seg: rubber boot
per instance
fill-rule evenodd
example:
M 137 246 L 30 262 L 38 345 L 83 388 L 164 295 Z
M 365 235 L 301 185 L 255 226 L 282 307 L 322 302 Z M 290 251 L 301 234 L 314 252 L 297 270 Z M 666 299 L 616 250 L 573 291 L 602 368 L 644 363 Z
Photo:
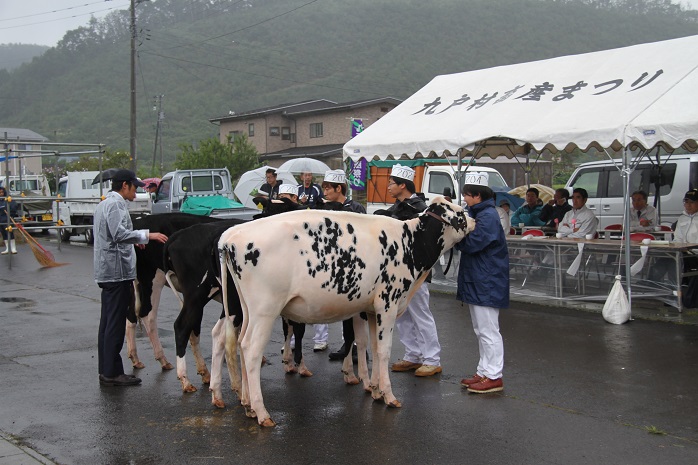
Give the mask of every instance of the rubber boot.
M 10 249 L 9 248 L 9 239 L 8 239 L 4 241 L 5 243 L 5 249 L 2 253 L 1 251 L 0 254 L 4 255 L 8 254 Z
M 17 254 L 15 239 L 10 239 L 10 249 L 12 254 Z

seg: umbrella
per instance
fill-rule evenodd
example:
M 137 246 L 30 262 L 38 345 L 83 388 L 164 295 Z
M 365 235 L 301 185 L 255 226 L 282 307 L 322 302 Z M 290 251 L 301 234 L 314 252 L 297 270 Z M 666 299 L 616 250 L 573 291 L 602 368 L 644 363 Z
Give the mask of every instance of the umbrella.
M 145 187 L 148 187 L 151 183 L 155 183 L 156 186 L 159 186 L 161 179 L 156 177 L 152 177 L 154 178 L 150 178 L 142 179 L 142 181 L 145 185 Z
M 251 208 L 257 208 L 253 201 L 253 197 L 252 192 L 259 189 L 266 181 L 266 170 L 270 168 L 269 166 L 264 166 L 259 168 L 243 173 L 236 185 L 234 193 L 241 203 Z M 294 185 L 298 185 L 297 181 L 291 173 L 276 167 L 277 181 Z
M 111 169 L 104 170 L 101 174 L 102 180 L 103 182 L 111 179 L 116 173 L 119 169 L 120 168 L 109 168 Z M 93 179 L 92 185 L 97 184 L 100 182 L 100 174 L 96 174 L 98 175 Z
M 287 161 L 280 166 L 279 170 L 290 172 L 294 174 L 299 174 L 303 172 L 308 172 L 315 174 L 323 175 L 331 169 L 328 165 L 320 161 L 310 158 L 295 158 Z
M 539 190 L 539 199 L 545 204 L 554 197 L 555 190 L 550 187 L 540 184 L 531 184 L 530 186 Z M 513 189 L 509 191 L 509 194 L 516 195 L 520 197 L 524 198 L 529 186 L 522 185 Z

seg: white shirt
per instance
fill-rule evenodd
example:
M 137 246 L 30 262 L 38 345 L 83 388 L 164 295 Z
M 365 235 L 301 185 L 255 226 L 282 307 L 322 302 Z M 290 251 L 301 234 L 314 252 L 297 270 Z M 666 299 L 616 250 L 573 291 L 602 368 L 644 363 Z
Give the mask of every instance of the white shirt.
M 673 242 L 698 243 L 698 213 L 691 215 L 684 211 L 679 218 L 676 225 Z
M 586 206 L 586 205 L 579 209 L 574 209 L 574 208 L 566 213 L 558 227 L 558 233 L 561 233 L 563 237 L 576 238 L 583 238 L 588 234 L 595 234 L 597 229 L 598 220 L 592 211 Z
M 505 235 L 509 235 L 511 226 L 510 220 L 510 216 L 503 208 L 499 207 L 495 207 L 499 216 L 502 227 L 504 231 Z
M 657 216 L 655 207 L 648 205 L 641 210 L 631 209 L 630 216 L 630 232 L 640 232 L 653 231 L 655 226 L 657 226 Z M 645 219 L 649 221 L 649 226 L 645 227 L 640 224 L 640 219 Z M 640 215 L 637 215 L 639 211 Z

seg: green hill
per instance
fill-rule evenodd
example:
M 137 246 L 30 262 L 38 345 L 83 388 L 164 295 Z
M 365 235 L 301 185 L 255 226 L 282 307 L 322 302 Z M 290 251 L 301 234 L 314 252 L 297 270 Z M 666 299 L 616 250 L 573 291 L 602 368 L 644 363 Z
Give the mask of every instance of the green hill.
M 165 124 L 163 134 L 166 161 L 174 161 L 179 143 L 194 143 L 217 134 L 217 127 L 208 122 L 209 118 L 285 102 L 322 98 L 339 102 L 382 96 L 406 98 L 436 75 L 587 52 L 698 34 L 694 12 L 646 8 L 638 14 L 623 8 L 624 2 L 529 0 L 283 0 L 225 0 L 194 2 L 187 0 L 158 0 L 138 5 L 138 72 L 137 76 L 139 161 L 151 160 L 157 113 L 153 108 L 155 95 L 164 95 Z M 128 11 L 122 11 L 68 33 L 57 47 L 12 71 L 0 70 L 0 126 L 29 128 L 57 142 L 103 142 L 112 149 L 129 150 L 129 92 L 130 84 Z M 635 0 L 627 3 L 660 6 L 667 2 Z
M 29 44 L 16 44 L 0 44 L 0 69 L 11 70 L 18 68 L 21 64 L 30 62 L 35 57 L 39 56 L 45 52 L 49 47 L 41 45 Z

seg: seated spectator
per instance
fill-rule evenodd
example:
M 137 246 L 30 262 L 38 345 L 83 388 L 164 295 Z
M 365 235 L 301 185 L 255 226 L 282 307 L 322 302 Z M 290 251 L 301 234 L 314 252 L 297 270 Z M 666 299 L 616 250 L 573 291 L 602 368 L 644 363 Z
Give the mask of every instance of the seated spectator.
M 686 192 L 683 200 L 684 210 L 676 223 L 673 242 L 682 243 L 698 243 L 698 189 L 694 189 Z M 676 285 L 676 280 L 675 261 L 669 258 L 658 258 L 649 272 L 648 277 L 648 281 L 654 283 L 659 283 L 668 271 L 670 284 Z M 688 285 L 687 289 L 682 293 L 682 304 L 688 308 L 694 308 L 698 306 L 698 277 L 684 278 L 683 283 Z M 698 268 L 698 259 L 694 256 L 688 256 L 683 259 L 684 271 L 692 271 Z
M 511 218 L 511 224 L 518 225 L 522 223 L 526 226 L 542 226 L 546 223 L 540 219 L 542 208 L 542 202 L 539 198 L 539 191 L 535 188 L 529 188 L 526 193 L 525 202 L 521 207 L 519 207 Z
M 540 216 L 540 220 L 545 222 L 544 228 L 557 231 L 558 226 L 562 221 L 566 213 L 572 209 L 572 207 L 569 203 L 569 190 L 562 188 L 555 190 L 554 196 L 542 209 Z
M 572 209 L 566 213 L 559 225 L 557 230 L 563 237 L 576 238 L 583 238 L 588 234 L 595 234 L 597 229 L 598 220 L 592 211 L 585 205 L 588 198 L 588 194 L 586 190 L 582 188 L 575 188 L 572 197 Z
M 632 207 L 630 215 L 630 232 L 645 232 L 652 231 L 657 224 L 658 226 L 656 209 L 652 206 L 647 204 L 648 194 L 641 190 L 639 190 L 632 193 L 631 197 L 632 201 Z
M 499 216 L 500 222 L 504 231 L 505 235 L 509 235 L 510 231 L 511 224 L 510 220 L 510 216 L 507 211 L 500 206 L 494 206 Z M 496 203 L 496 193 L 494 193 L 494 198 Z
M 511 209 L 510 203 L 506 198 L 499 203 L 499 206 L 509 215 L 510 219 L 510 224 L 511 222 L 511 217 L 514 213 Z
M 258 196 L 265 196 L 271 199 L 277 199 L 279 196 L 279 187 L 282 183 L 282 181 L 277 181 L 277 174 L 275 168 L 268 168 L 265 172 L 266 183 L 262 184 L 258 191 Z

